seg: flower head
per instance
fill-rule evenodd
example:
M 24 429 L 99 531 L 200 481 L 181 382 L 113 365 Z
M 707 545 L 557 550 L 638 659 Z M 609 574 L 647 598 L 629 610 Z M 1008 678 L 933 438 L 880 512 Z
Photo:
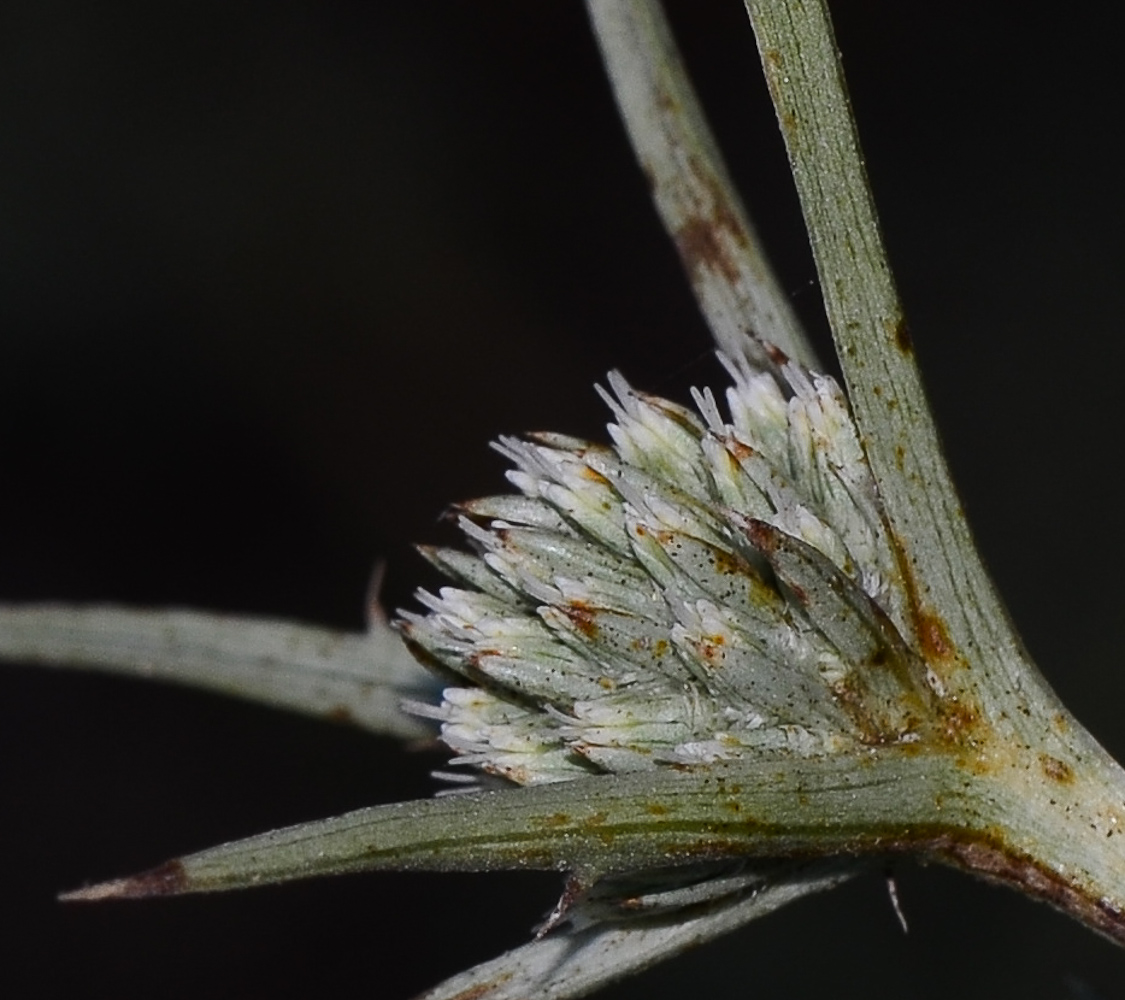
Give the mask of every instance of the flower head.
M 403 613 L 401 628 L 411 645 L 452 679 L 438 707 L 414 705 L 414 710 L 438 719 L 456 763 L 524 785 L 778 753 L 811 756 L 920 739 L 933 695 L 921 662 L 908 648 L 902 588 L 876 490 L 844 398 L 835 381 L 783 360 L 772 373 L 725 361 L 732 378 L 724 415 L 712 391 L 695 392 L 698 415 L 670 401 L 638 393 L 617 373 L 609 375 L 612 448 L 551 434 L 502 439 L 495 447 L 517 466 L 507 476 L 521 494 L 470 502 L 459 509 L 461 527 L 475 551 L 423 550 L 460 585 L 418 594 L 429 614 Z

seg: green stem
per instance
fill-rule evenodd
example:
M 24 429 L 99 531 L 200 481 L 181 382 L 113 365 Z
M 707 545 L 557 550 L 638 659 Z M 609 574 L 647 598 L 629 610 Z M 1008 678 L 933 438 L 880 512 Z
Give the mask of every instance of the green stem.
M 829 318 L 857 422 L 900 558 L 900 572 L 911 599 L 912 643 L 939 681 L 946 737 L 962 761 L 963 777 L 985 789 L 993 822 L 962 841 L 929 845 L 930 854 L 1048 901 L 1118 941 L 1125 943 L 1125 865 L 1120 830 L 1125 823 L 1125 773 L 1066 711 L 1025 654 L 977 553 L 939 445 L 881 238 L 825 0 L 746 0 L 807 224 Z
M 827 312 L 856 419 L 900 556 L 900 570 L 911 597 L 915 640 L 949 688 L 974 697 L 995 722 L 1010 705 L 1001 706 L 960 667 L 987 662 L 1007 675 L 1009 688 L 1019 692 L 1037 672 L 1024 653 L 977 552 L 941 450 L 881 236 L 826 3 L 822 0 L 746 0 L 770 91 L 787 148 L 818 271 Z M 1041 678 L 1025 709 L 1058 712 L 1058 704 Z

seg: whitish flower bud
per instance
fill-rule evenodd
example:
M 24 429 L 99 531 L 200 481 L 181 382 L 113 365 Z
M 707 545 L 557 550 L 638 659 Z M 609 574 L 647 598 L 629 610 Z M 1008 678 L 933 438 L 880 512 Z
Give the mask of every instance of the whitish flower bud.
M 425 554 L 465 586 L 418 595 L 429 614 L 404 614 L 399 626 L 415 650 L 457 680 L 438 707 L 414 708 L 442 722 L 442 735 L 459 762 L 524 785 L 771 753 L 814 755 L 919 739 L 934 697 L 921 664 L 904 639 L 903 595 L 875 486 L 843 396 L 833 380 L 786 363 L 777 377 L 723 360 L 735 382 L 726 392 L 727 420 L 709 390 L 694 393 L 699 415 L 670 402 L 635 392 L 617 372 L 610 375 L 611 449 L 558 435 L 502 439 L 497 448 L 517 465 L 508 478 L 523 494 L 474 501 L 460 507 L 460 524 L 476 554 L 430 549 Z

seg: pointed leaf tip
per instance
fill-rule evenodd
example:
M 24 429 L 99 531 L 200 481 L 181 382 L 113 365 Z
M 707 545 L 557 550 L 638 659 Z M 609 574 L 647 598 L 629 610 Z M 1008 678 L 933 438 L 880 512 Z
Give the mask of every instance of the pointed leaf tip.
M 60 894 L 58 898 L 60 902 L 97 902 L 114 899 L 135 899 L 178 894 L 188 889 L 189 880 L 183 864 L 176 859 L 134 876 L 104 882 Z

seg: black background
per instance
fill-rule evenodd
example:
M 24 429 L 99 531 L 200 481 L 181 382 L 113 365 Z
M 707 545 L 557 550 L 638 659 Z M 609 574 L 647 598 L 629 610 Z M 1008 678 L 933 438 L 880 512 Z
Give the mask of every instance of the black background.
M 408 604 L 413 586 L 433 580 L 409 543 L 450 537 L 437 519 L 447 501 L 501 490 L 503 465 L 486 447 L 496 433 L 543 428 L 601 437 L 606 416 L 590 385 L 616 365 L 639 387 L 674 396 L 720 378 L 701 323 L 622 136 L 580 5 L 572 0 L 412 0 L 408 3 L 25 0 L 4 5 L 0 25 L 0 596 L 200 606 L 359 627 L 366 579 L 377 556 L 388 558 L 387 604 Z M 837 3 L 838 29 L 884 225 L 938 420 L 980 544 L 1030 648 L 1066 701 L 1115 754 L 1125 751 L 1119 623 L 1125 541 L 1120 526 L 1122 239 L 1120 46 L 1112 7 L 1065 16 L 1020 3 Z M 262 829 L 428 792 L 434 759 L 352 731 L 191 692 L 99 677 L 4 667 L 0 674 L 0 865 L 3 873 L 0 990 L 13 997 L 404 997 L 521 941 L 558 892 L 556 876 L 368 876 L 215 897 L 93 907 L 57 906 L 55 892 Z M 730 938 L 605 992 L 612 999 L 701 996 L 918 998 L 1121 997 L 1122 953 L 1048 909 L 942 870 L 905 867 L 898 880 L 911 931 L 903 938 L 877 878 L 793 906 Z M 828 350 L 809 256 L 741 4 L 674 3 L 674 21 L 735 173 L 797 307 Z

